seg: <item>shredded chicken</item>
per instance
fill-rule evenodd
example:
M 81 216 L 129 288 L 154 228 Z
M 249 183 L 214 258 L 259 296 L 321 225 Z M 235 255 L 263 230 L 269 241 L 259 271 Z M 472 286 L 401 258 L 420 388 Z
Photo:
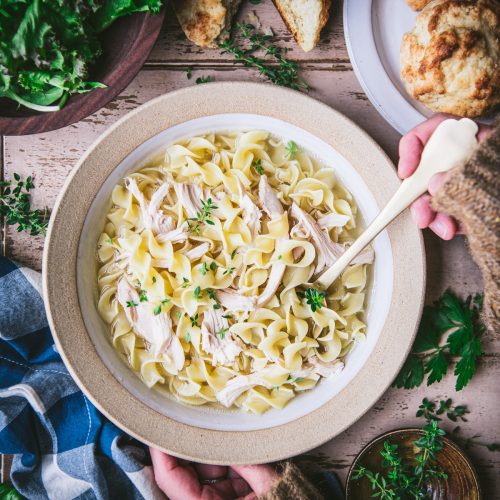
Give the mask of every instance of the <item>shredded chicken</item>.
M 234 339 L 230 333 L 228 323 L 221 310 L 209 309 L 205 311 L 201 328 L 202 348 L 205 352 L 212 355 L 212 365 L 214 366 L 218 364 L 229 365 L 233 363 L 242 350 L 240 346 Z
M 291 377 L 294 379 L 299 378 L 305 378 L 309 376 L 314 373 L 326 378 L 333 375 L 340 373 L 344 368 L 344 364 L 341 360 L 336 360 L 330 363 L 323 362 L 315 356 L 313 356 L 303 365 L 302 369 L 291 373 Z
M 139 202 L 143 224 L 146 229 L 151 229 L 154 233 L 159 234 L 167 233 L 174 229 L 173 219 L 169 216 L 164 214 L 160 208 L 162 202 L 169 192 L 171 185 L 166 182 L 160 185 L 158 189 L 153 194 L 149 203 L 145 198 L 143 193 L 139 188 L 134 178 L 125 178 L 125 186 Z
M 258 207 L 254 203 L 247 193 L 246 193 L 241 196 L 240 206 L 243 208 L 244 214 L 244 221 L 248 226 L 254 238 L 259 234 L 261 227 L 261 221 L 260 221 L 262 214 Z
M 261 175 L 259 183 L 259 199 L 263 209 L 267 214 L 271 220 L 276 218 L 283 214 L 284 210 L 282 205 L 273 189 L 269 184 L 266 175 Z
M 167 241 L 171 241 L 173 243 L 181 242 L 186 240 L 189 235 L 189 228 L 186 223 L 180 227 L 161 234 L 157 234 L 156 238 L 158 242 L 163 243 Z
M 129 282 L 127 278 L 122 277 L 118 283 L 117 290 L 117 298 L 124 310 L 128 320 L 138 335 L 145 339 L 150 344 L 153 354 L 157 356 L 163 353 L 172 359 L 177 370 L 181 370 L 184 365 L 185 358 L 183 349 L 179 339 L 174 334 L 170 317 L 167 313 L 163 312 L 157 315 L 153 314 L 153 309 L 149 303 L 140 302 L 139 295 L 135 289 Z
M 185 210 L 189 218 L 196 217 L 197 213 L 201 211 L 202 207 L 201 201 L 204 193 L 200 187 L 196 185 L 192 184 L 187 184 L 174 182 L 173 185 L 175 191 L 179 202 Z
M 235 290 L 228 288 L 220 290 L 216 290 L 216 296 L 219 301 L 224 308 L 231 312 L 238 311 L 249 312 L 254 310 L 257 302 L 257 297 L 253 297 L 245 296 Z
M 206 242 L 203 243 L 184 252 L 181 251 L 191 262 L 200 258 L 208 252 L 210 248 L 210 244 Z
M 292 202 L 291 210 L 291 214 L 299 223 L 292 229 L 291 234 L 296 237 L 310 238 L 316 250 L 317 258 L 317 265 L 314 273 L 320 273 L 325 267 L 331 267 L 346 250 L 348 248 L 344 244 L 333 242 L 327 232 L 322 229 L 312 216 L 304 211 L 296 204 Z M 364 263 L 371 263 L 373 260 L 373 251 L 369 248 L 352 260 L 351 264 Z
M 264 385 L 262 380 L 254 374 L 249 375 L 239 375 L 228 381 L 224 389 L 216 393 L 216 397 L 219 402 L 225 406 L 228 407 L 232 406 L 235 400 L 244 392 L 258 385 Z

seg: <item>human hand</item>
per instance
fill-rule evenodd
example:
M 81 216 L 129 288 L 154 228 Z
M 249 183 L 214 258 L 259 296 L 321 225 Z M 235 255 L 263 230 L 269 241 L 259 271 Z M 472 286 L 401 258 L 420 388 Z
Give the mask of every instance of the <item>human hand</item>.
M 231 499 L 252 500 L 269 491 L 278 476 L 274 468 L 269 465 L 260 465 L 224 466 L 208 465 L 195 463 L 173 457 L 153 448 L 150 448 L 151 457 L 156 481 L 160 489 L 167 495 L 170 500 L 227 500 Z
M 410 207 L 412 217 L 420 229 L 428 228 L 444 240 L 451 240 L 457 232 L 461 232 L 459 225 L 455 219 L 443 213 L 436 213 L 431 206 L 431 196 L 435 194 L 444 183 L 451 172 L 435 174 L 428 185 L 428 192 L 416 200 Z M 409 177 L 416 169 L 420 161 L 421 155 L 424 147 L 438 125 L 443 121 L 449 118 L 458 118 L 451 115 L 439 113 L 417 126 L 401 138 L 399 145 L 399 155 L 398 174 L 401 179 Z M 480 125 L 477 137 L 479 142 L 483 140 L 491 133 L 491 127 Z

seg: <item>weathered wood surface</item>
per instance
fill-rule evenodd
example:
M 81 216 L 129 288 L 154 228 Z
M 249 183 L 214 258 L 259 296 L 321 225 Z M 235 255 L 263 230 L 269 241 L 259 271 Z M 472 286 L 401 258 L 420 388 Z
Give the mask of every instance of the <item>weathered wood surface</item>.
M 83 152 L 110 124 L 138 105 L 166 92 L 194 84 L 197 76 L 211 74 L 217 81 L 258 79 L 256 72 L 250 69 L 236 69 L 231 59 L 217 51 L 202 50 L 185 39 L 169 12 L 160 38 L 145 67 L 123 93 L 105 108 L 79 123 L 58 131 L 33 136 L 4 138 L 3 175 L 9 179 L 15 171 L 23 175 L 34 174 L 36 187 L 32 196 L 35 207 L 52 207 L 62 185 Z M 486 338 L 484 344 L 485 354 L 477 374 L 467 388 L 456 395 L 454 388 L 454 377 L 448 376 L 439 384 L 410 391 L 389 389 L 376 405 L 346 432 L 319 448 L 323 465 L 333 468 L 343 480 L 352 461 L 363 445 L 383 431 L 420 424 L 414 415 L 422 397 L 437 398 L 452 397 L 456 403 L 466 403 L 472 412 L 467 422 L 461 423 L 461 434 L 467 438 L 480 433 L 484 442 L 498 441 L 500 414 L 498 379 L 500 372 L 500 347 L 498 339 Z M 399 136 L 380 116 L 367 99 L 353 73 L 344 43 L 341 20 L 341 5 L 336 5 L 319 47 L 309 54 L 304 54 L 296 46 L 270 2 L 265 0 L 261 5 L 244 7 L 240 17 L 244 19 L 248 12 L 255 10 L 264 27 L 271 26 L 282 46 L 290 47 L 289 56 L 300 60 L 304 78 L 312 85 L 311 95 L 344 113 L 368 132 L 384 149 L 392 159 L 396 161 Z M 426 238 L 427 262 L 427 301 L 431 302 L 449 287 L 463 295 L 482 290 L 480 273 L 470 258 L 462 237 L 446 244 L 429 234 Z M 468 452 L 479 473 L 486 500 L 500 497 L 500 454 L 491 452 L 482 447 L 473 446 Z M 7 227 L 4 244 L 4 253 L 40 270 L 44 239 L 27 237 Z M 193 77 L 188 81 L 185 68 L 193 66 Z

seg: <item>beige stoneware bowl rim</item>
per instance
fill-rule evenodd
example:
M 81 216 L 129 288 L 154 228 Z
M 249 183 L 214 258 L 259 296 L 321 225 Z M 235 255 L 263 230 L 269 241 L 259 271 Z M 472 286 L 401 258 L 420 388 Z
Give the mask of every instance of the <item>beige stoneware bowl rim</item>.
M 110 172 L 137 147 L 166 128 L 197 118 L 225 113 L 246 113 L 273 117 L 300 127 L 330 145 L 348 160 L 362 177 L 374 196 L 379 207 L 383 207 L 399 184 L 393 165 L 381 148 L 362 130 L 345 116 L 326 105 L 298 92 L 265 84 L 241 82 L 223 82 L 190 87 L 166 94 L 152 100 L 124 116 L 99 137 L 83 156 L 64 184 L 53 210 L 43 257 L 43 289 L 48 319 L 58 351 L 73 378 L 92 403 L 111 421 L 138 440 L 182 458 L 213 464 L 262 463 L 284 459 L 319 446 L 345 430 L 364 414 L 382 396 L 400 369 L 411 347 L 423 306 L 425 287 L 425 255 L 421 233 L 413 224 L 408 214 L 403 214 L 388 230 L 393 255 L 394 273 L 392 302 L 383 330 L 371 356 L 347 387 L 318 409 L 289 423 L 263 430 L 241 432 L 206 430 L 180 423 L 157 412 L 133 396 L 110 372 L 96 351 L 87 331 L 80 311 L 76 279 L 76 263 L 80 234 L 89 208 L 97 192 Z

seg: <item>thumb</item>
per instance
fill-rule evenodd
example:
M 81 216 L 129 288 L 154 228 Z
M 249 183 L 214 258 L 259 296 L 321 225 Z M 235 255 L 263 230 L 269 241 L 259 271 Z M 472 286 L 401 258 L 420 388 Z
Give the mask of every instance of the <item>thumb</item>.
M 257 496 L 259 496 L 268 492 L 276 481 L 278 477 L 278 475 L 274 468 L 270 465 L 243 465 L 237 466 L 235 465 L 230 467 L 247 482 Z

